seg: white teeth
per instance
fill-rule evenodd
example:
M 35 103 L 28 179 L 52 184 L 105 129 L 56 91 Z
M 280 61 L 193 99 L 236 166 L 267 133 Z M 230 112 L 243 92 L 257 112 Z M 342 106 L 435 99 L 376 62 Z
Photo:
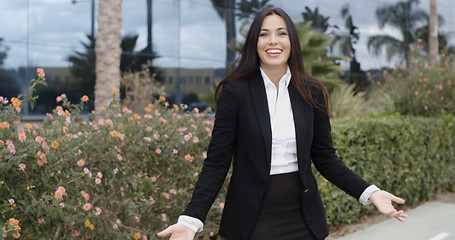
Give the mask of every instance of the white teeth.
M 268 50 L 265 52 L 272 54 L 277 53 L 281 53 L 282 51 L 283 50 L 274 49 L 272 50 Z

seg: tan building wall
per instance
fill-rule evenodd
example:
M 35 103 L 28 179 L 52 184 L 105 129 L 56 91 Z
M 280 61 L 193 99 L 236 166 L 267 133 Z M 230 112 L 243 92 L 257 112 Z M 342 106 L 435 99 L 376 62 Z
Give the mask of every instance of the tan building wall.
M 177 82 L 177 76 L 180 75 L 180 87 L 183 95 L 186 95 L 192 93 L 199 95 L 213 93 L 216 83 L 220 81 L 220 77 L 217 77 L 214 69 L 182 69 L 178 72 L 178 68 L 161 68 L 160 70 L 162 74 L 163 84 L 166 88 L 166 92 L 170 95 L 173 95 L 175 92 Z

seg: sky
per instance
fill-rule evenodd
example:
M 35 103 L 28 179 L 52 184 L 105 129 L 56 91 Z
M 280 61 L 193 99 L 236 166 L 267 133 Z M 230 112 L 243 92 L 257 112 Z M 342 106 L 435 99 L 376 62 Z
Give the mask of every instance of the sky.
M 4 39 L 2 46 L 8 46 L 8 56 L 5 60 L 4 67 L 13 68 L 28 66 L 50 67 L 69 66 L 69 62 L 65 60 L 76 51 L 84 51 L 81 42 L 87 42 L 86 35 L 90 33 L 91 23 L 91 0 L 76 0 L 76 4 L 70 0 L 0 0 L 0 38 Z M 153 63 L 160 67 L 207 68 L 224 68 L 225 50 L 225 28 L 224 23 L 212 6 L 210 0 L 153 0 L 153 47 L 160 57 Z M 317 7 L 323 16 L 330 17 L 329 24 L 338 25 L 343 30 L 343 20 L 340 13 L 341 8 L 349 2 L 354 24 L 358 26 L 361 38 L 356 46 L 358 60 L 364 70 L 386 66 L 393 66 L 397 60 L 387 61 L 385 56 L 375 57 L 369 53 L 366 44 L 369 36 L 384 33 L 399 36 L 396 30 L 388 27 L 379 29 L 374 11 L 381 6 L 398 2 L 397 0 L 364 0 L 360 1 L 338 0 L 271 0 L 270 3 L 285 10 L 295 22 L 303 20 L 301 13 L 305 11 L 306 6 L 313 10 Z M 146 0 L 123 0 L 122 7 L 123 22 L 121 31 L 122 35 L 139 35 L 135 50 L 140 50 L 146 46 L 147 36 L 147 25 Z M 445 23 L 441 29 L 444 33 L 448 33 L 452 44 L 455 44 L 455 0 L 438 0 L 438 11 L 445 19 Z M 430 0 L 421 0 L 419 7 L 429 12 Z M 241 22 L 237 22 L 237 30 Z M 95 0 L 96 6 L 99 0 Z

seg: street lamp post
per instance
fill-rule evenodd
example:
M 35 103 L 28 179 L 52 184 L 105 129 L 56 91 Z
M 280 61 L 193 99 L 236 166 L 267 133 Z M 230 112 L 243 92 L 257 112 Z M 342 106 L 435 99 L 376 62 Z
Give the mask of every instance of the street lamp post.
M 94 25 L 95 21 L 95 0 L 90 0 L 91 2 L 91 37 L 93 37 L 94 39 L 95 33 Z M 76 4 L 77 2 L 77 0 L 72 0 L 72 4 Z

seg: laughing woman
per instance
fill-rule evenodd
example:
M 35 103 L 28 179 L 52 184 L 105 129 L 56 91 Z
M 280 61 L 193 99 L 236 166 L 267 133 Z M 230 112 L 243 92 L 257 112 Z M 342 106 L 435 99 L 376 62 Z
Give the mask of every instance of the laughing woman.
M 208 153 L 191 199 L 177 223 L 157 234 L 161 237 L 171 235 L 170 239 L 192 240 L 197 232 L 202 231 L 205 218 L 225 179 L 232 163 L 233 169 L 219 230 L 219 235 L 228 240 L 307 240 L 324 239 L 328 236 L 329 231 L 323 206 L 316 182 L 311 169 L 311 161 L 325 178 L 364 204 L 373 202 L 379 212 L 403 221 L 408 216 L 402 211 L 398 211 L 393 207 L 392 202 L 403 204 L 404 200 L 399 198 L 368 183 L 352 171 L 338 158 L 332 145 L 329 117 L 327 110 L 327 93 L 320 81 L 305 72 L 296 28 L 287 14 L 279 8 L 266 8 L 257 15 L 252 24 L 235 70 L 220 83 L 216 90 L 217 108 L 212 138 L 208 148 Z

